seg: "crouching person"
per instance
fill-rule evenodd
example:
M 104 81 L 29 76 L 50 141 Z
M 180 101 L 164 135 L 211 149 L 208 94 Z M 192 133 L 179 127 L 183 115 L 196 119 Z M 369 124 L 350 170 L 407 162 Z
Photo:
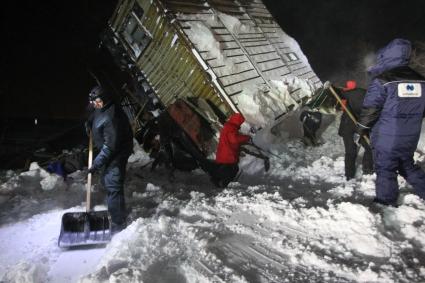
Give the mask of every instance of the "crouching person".
M 211 164 L 207 170 L 210 174 L 211 180 L 217 187 L 224 188 L 235 178 L 239 170 L 239 165 L 238 167 L 239 160 L 240 148 L 242 144 L 248 143 L 252 138 L 248 135 L 239 134 L 240 127 L 245 120 L 243 116 L 239 113 L 237 113 L 232 115 L 224 125 L 220 133 L 219 141 L 216 154 L 216 159 L 214 164 Z
M 316 135 L 317 132 L 321 125 L 322 118 L 322 114 L 320 112 L 316 111 L 311 111 L 305 110 L 301 113 L 300 118 L 299 118 L 303 125 L 303 141 L 306 146 L 315 146 L 319 145 L 319 141 Z
M 107 199 L 108 211 L 111 217 L 112 222 L 111 227 L 111 232 L 115 233 L 125 228 L 127 215 L 125 206 L 124 193 L 124 184 L 126 169 L 128 158 L 132 152 L 133 144 L 133 137 L 131 127 L 127 117 L 119 105 L 115 104 L 112 100 L 110 95 L 101 87 L 97 86 L 90 93 L 89 98 L 94 108 L 95 108 L 89 121 L 88 125 L 92 133 L 95 147 L 100 151 L 93 161 L 93 165 L 89 169 L 90 174 L 102 169 L 101 179 L 102 185 L 107 189 Z

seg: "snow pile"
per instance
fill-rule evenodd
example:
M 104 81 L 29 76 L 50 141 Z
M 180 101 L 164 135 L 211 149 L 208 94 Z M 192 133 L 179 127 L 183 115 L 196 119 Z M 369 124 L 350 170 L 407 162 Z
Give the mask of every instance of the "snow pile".
M 311 202 L 318 194 L 310 191 L 310 197 L 298 197 L 291 201 L 287 199 L 288 194 L 278 186 L 252 186 L 244 187 L 238 183 L 211 198 L 200 192 L 190 192 L 188 201 L 179 200 L 172 195 L 164 196 L 158 187 L 148 183 L 145 190 L 151 196 L 164 197 L 152 217 L 136 220 L 124 231 L 113 239 L 96 269 L 93 273 L 84 277 L 80 282 L 103 282 L 107 280 L 161 282 L 252 282 L 253 278 L 265 282 L 339 281 L 378 282 L 419 282 L 425 278 L 425 269 L 421 267 L 423 252 L 413 256 L 409 261 L 405 261 L 405 252 L 423 244 L 412 235 L 422 235 L 424 229 L 414 223 L 423 220 L 424 206 L 415 196 L 407 194 L 399 210 L 392 208 L 377 208 L 379 213 L 373 212 L 366 205 L 330 198 L 322 201 L 319 205 L 311 207 Z M 389 214 L 400 218 L 390 220 Z M 369 190 L 360 186 L 358 190 Z M 400 219 L 408 213 L 410 217 Z M 255 269 L 255 275 L 249 271 Z
M 269 89 L 264 86 L 251 86 L 244 89 L 241 94 L 236 97 L 238 105 L 243 111 L 244 116 L 247 122 L 258 127 L 264 127 L 285 111 L 291 106 L 295 106 L 294 110 L 298 108 L 299 105 L 291 94 L 295 88 L 297 89 L 300 97 L 311 96 L 312 92 L 311 86 L 306 81 L 296 77 L 290 79 L 286 78 L 281 81 L 272 80 L 270 83 L 273 88 Z
M 45 282 L 47 278 L 45 276 L 47 273 L 48 266 L 38 263 L 24 262 L 20 262 L 9 271 L 5 275 L 3 278 L 4 282 L 18 282 L 22 283 Z
M 18 174 L 7 171 L 3 178 L 5 182 L 0 184 L 0 204 L 4 203 L 11 199 L 16 193 L 21 194 L 33 194 L 41 190 L 45 191 L 58 190 L 62 190 L 66 188 L 66 185 L 64 181 L 63 177 L 56 174 L 52 174 L 48 172 L 44 169 L 39 166 L 36 162 L 32 162 L 30 166 L 29 170 Z
M 47 273 L 50 267 L 49 258 L 57 249 L 57 236 L 49 232 L 53 227 L 58 229 L 58 225 L 57 218 L 62 211 L 53 211 L 46 214 L 39 214 L 25 221 L 12 225 L 0 227 L 0 232 L 2 256 L 0 258 L 0 274 L 4 275 L 2 279 L 0 276 L 0 281 L 5 282 L 47 282 Z M 7 267 L 9 262 L 15 262 L 14 266 Z
M 142 148 L 136 140 L 133 140 L 133 152 L 130 156 L 128 160 L 129 163 L 133 163 L 137 162 L 146 163 L 150 161 L 150 158 L 148 154 L 142 150 Z
M 287 139 L 285 134 L 274 136 L 264 135 L 260 141 L 269 141 L 263 153 L 270 155 L 271 169 L 265 173 L 261 160 L 248 155 L 241 159 L 242 175 L 225 190 L 218 190 L 211 184 L 207 175 L 199 170 L 192 172 L 176 172 L 176 181 L 169 183 L 166 169 L 160 168 L 153 172 L 144 166 L 150 161 L 147 154 L 137 147 L 129 165 L 126 183 L 126 201 L 131 210 L 128 227 L 114 237 L 106 247 L 64 250 L 57 247 L 61 218 L 64 213 L 72 211 L 84 211 L 86 172 L 79 171 L 69 175 L 64 184 L 47 191 L 40 182 L 53 177 L 37 164 L 33 164 L 28 172 L 21 173 L 8 171 L 1 174 L 0 196 L 8 197 L 0 207 L 0 282 L 314 282 L 425 282 L 424 201 L 415 195 L 410 186 L 400 177 L 400 195 L 398 208 L 380 206 L 373 203 L 376 175 L 362 176 L 360 161 L 355 179 L 346 182 L 344 177 L 343 146 L 342 139 L 337 136 L 339 117 L 326 128 L 321 138 L 322 144 L 316 147 L 306 147 L 301 141 Z M 105 191 L 96 185 L 93 190 L 93 203 L 97 205 L 94 209 L 104 209 Z M 424 165 L 425 155 L 419 151 L 414 155 L 420 166 Z M 94 184 L 99 183 L 95 174 Z
M 56 174 L 52 174 L 48 172 L 44 169 L 39 166 L 36 162 L 32 162 L 30 165 L 29 170 L 20 174 L 21 177 L 25 179 L 37 179 L 41 180 L 39 181 L 41 189 L 46 190 L 52 190 L 56 188 L 59 188 L 64 186 L 64 182 L 63 177 L 60 176 Z
M 224 57 L 220 48 L 220 43 L 216 40 L 212 31 L 204 24 L 200 22 L 194 22 L 190 24 L 191 28 L 186 31 L 189 37 L 197 44 L 198 50 L 205 51 L 203 50 L 208 50 L 212 57 L 217 58 L 217 62 L 224 63 Z
M 423 201 L 417 196 L 409 194 L 405 196 L 403 200 L 404 204 L 397 209 L 389 209 L 384 215 L 384 221 L 387 225 L 395 228 L 399 235 L 408 239 L 416 242 L 420 244 L 422 251 L 425 251 L 425 240 L 423 236 L 425 235 L 425 228 L 423 224 L 425 221 L 425 214 L 417 214 L 417 210 L 425 210 L 425 206 Z

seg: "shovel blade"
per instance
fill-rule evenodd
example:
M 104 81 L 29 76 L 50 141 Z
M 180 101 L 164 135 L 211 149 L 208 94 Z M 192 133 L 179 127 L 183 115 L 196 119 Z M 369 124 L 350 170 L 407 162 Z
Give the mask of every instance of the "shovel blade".
M 111 226 L 107 211 L 92 211 L 90 212 L 75 212 L 65 213 L 62 217 L 61 229 L 58 241 L 58 247 L 67 247 L 80 246 L 104 244 L 109 242 L 111 238 Z

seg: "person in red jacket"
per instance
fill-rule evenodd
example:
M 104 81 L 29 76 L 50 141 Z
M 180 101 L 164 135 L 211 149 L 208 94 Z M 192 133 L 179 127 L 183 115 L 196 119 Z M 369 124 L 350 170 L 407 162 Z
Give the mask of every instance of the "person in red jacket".
M 240 148 L 242 144 L 248 143 L 252 138 L 248 135 L 244 135 L 239 133 L 240 126 L 245 120 L 243 116 L 239 113 L 236 113 L 231 115 L 227 122 L 224 125 L 220 133 L 219 143 L 217 149 L 214 170 L 210 170 L 211 176 L 211 180 L 217 187 L 226 187 L 234 178 L 237 174 L 239 170 L 238 164 L 239 160 Z

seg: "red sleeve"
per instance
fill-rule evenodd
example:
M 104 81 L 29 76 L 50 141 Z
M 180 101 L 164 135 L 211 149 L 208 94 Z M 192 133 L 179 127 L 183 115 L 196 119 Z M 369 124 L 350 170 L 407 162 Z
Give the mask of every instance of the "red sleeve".
M 231 133 L 228 137 L 230 142 L 234 144 L 241 144 L 246 143 L 250 140 L 250 136 L 249 135 L 245 135 L 237 133 Z

